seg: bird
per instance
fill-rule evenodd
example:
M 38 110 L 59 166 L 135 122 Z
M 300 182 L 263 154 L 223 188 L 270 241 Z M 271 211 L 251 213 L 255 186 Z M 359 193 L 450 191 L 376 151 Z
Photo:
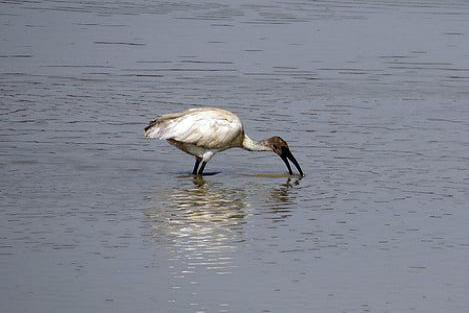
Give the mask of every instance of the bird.
M 195 163 L 193 168 L 192 175 L 198 176 L 202 176 L 206 165 L 209 161 L 216 153 L 232 148 L 241 148 L 250 151 L 270 151 L 275 153 L 282 159 L 286 166 L 290 175 L 294 175 L 288 160 L 293 163 L 303 178 L 304 174 L 299 164 L 291 152 L 287 142 L 278 136 L 259 141 L 254 141 L 246 134 L 243 124 L 238 116 L 233 113 L 223 109 L 212 107 L 200 107 L 188 109 L 182 112 L 166 114 L 152 120 L 144 129 L 144 134 L 145 138 L 153 138 L 165 140 L 170 144 L 195 157 Z

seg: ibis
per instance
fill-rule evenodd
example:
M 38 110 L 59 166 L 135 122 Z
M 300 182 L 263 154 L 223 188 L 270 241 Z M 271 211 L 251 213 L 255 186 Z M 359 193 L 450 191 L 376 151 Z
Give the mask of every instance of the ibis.
M 241 148 L 250 151 L 270 151 L 275 153 L 282 159 L 286 166 L 290 175 L 294 175 L 288 160 L 294 164 L 301 176 L 305 176 L 299 164 L 291 152 L 286 141 L 277 136 L 259 141 L 254 141 L 245 133 L 243 125 L 238 116 L 231 112 L 219 108 L 203 107 L 201 108 L 193 108 L 182 112 L 163 115 L 151 121 L 144 129 L 144 134 L 146 138 L 154 138 L 166 140 L 172 145 L 189 154 L 195 156 L 195 163 L 192 174 L 198 176 L 202 176 L 207 162 L 217 153 L 232 148 Z

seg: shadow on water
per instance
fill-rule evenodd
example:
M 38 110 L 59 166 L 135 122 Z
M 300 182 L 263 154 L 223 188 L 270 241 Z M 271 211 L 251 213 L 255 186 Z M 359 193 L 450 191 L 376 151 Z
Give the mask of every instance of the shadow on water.
M 199 180 L 201 179 L 196 177 L 192 174 L 191 174 L 183 173 L 185 174 L 178 175 L 177 178 L 194 178 L 194 180 Z M 221 171 L 213 171 L 211 172 L 205 172 L 204 171 L 203 176 L 213 176 L 222 173 Z M 194 183 L 196 183 L 195 181 Z M 203 182 L 203 179 L 202 180 Z

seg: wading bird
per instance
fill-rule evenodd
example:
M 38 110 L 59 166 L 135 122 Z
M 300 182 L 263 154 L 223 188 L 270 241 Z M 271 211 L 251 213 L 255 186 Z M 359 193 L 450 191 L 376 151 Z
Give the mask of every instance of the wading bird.
M 153 138 L 164 139 L 181 150 L 191 155 L 195 156 L 196 159 L 192 174 L 201 176 L 208 161 L 218 152 L 231 148 L 242 148 L 249 151 L 271 151 L 277 154 L 285 163 L 290 175 L 293 174 L 288 160 L 292 161 L 301 176 L 304 176 L 300 166 L 290 151 L 287 142 L 279 137 L 274 137 L 256 142 L 249 138 L 244 131 L 243 125 L 237 115 L 223 109 L 206 107 L 208 108 L 195 108 L 187 110 L 183 112 L 167 114 L 151 121 L 145 129 L 145 138 Z

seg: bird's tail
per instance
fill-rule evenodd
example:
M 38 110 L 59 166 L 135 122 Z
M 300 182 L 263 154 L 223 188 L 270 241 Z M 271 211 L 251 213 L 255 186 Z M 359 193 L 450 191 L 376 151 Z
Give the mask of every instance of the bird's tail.
M 172 114 L 167 114 L 157 118 L 149 122 L 149 123 L 144 129 L 145 138 L 151 138 L 166 139 L 168 138 L 164 138 L 169 125 L 172 121 L 173 120 L 181 116 L 181 113 L 176 113 Z

